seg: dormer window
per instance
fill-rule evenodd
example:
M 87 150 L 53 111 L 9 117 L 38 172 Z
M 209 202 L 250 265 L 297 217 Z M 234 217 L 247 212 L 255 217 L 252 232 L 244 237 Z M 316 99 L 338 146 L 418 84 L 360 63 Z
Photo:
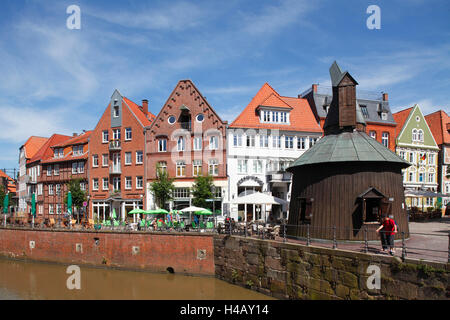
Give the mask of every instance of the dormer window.
M 364 118 L 368 118 L 369 116 L 368 109 L 367 111 L 367 106 L 363 105 L 360 105 L 360 108 L 364 117 Z
M 261 110 L 260 115 L 260 121 L 263 123 L 286 124 L 289 124 L 289 113 L 286 111 L 265 110 Z
M 387 113 L 383 112 L 381 114 L 381 119 L 383 120 L 387 120 Z
M 117 118 L 118 116 L 119 118 L 119 106 L 114 106 L 114 111 L 113 116 Z

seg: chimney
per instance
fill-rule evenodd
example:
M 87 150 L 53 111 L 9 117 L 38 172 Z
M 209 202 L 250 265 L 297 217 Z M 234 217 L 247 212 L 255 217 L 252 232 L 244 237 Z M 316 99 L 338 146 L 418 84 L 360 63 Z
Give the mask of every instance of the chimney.
M 388 101 L 388 93 L 383 93 L 382 96 L 382 100 L 384 101 Z
M 148 113 L 148 101 L 149 100 L 145 99 L 143 100 L 142 101 L 142 105 L 144 113 L 145 114 L 147 115 Z
M 77 133 L 73 133 L 73 137 L 77 137 Z
M 312 84 L 312 91 L 315 93 L 317 93 L 318 88 L 318 84 Z

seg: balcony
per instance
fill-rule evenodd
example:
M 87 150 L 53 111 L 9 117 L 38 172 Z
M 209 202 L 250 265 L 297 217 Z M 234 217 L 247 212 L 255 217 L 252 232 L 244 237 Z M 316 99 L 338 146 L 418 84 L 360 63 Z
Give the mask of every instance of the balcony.
M 273 173 L 267 174 L 267 181 L 270 183 L 287 183 L 291 182 L 291 180 L 292 174 L 288 172 L 275 172 Z
M 121 141 L 119 140 L 111 140 L 109 143 L 109 150 L 112 151 L 120 151 L 121 149 Z
M 186 130 L 190 132 L 191 130 L 191 122 L 180 122 L 180 126 L 182 130 L 183 129 Z
M 121 174 L 121 166 L 119 165 L 110 165 L 109 170 L 110 174 Z

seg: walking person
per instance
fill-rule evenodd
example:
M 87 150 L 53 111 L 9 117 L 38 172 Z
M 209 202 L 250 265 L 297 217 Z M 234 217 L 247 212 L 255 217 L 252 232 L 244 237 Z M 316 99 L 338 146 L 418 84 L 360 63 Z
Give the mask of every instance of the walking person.
M 397 234 L 397 226 L 394 220 L 385 215 L 383 218 L 381 226 L 376 230 L 377 234 L 381 232 L 381 239 L 383 252 L 385 252 L 388 247 L 389 247 L 389 253 L 390 255 L 394 255 L 394 236 L 396 232 Z

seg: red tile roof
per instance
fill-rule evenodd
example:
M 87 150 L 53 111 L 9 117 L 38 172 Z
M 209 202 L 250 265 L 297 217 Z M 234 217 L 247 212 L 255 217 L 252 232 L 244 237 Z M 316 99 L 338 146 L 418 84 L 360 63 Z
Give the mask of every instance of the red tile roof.
M 37 151 L 41 148 L 48 139 L 48 138 L 43 137 L 31 136 L 25 143 L 23 146 L 25 151 L 25 158 L 30 159 L 35 155 Z
M 426 116 L 424 116 L 436 141 L 438 145 L 446 144 L 450 144 L 450 134 L 448 130 L 446 125 L 450 123 L 450 118 L 445 111 L 440 110 Z
M 87 131 L 77 136 L 69 138 L 69 139 L 60 143 L 52 145 L 51 147 L 65 147 L 73 145 L 85 144 L 88 142 L 88 138 L 89 138 L 92 132 L 92 130 L 88 131 Z
M 155 116 L 149 111 L 147 115 L 144 112 L 141 106 L 138 105 L 132 101 L 125 97 L 123 97 L 124 100 L 131 110 L 135 115 L 143 126 L 150 126 Z
M 397 125 L 395 132 L 395 139 L 397 138 L 401 131 L 409 115 L 413 108 L 414 107 L 410 107 L 410 108 L 405 109 L 395 113 L 393 113 L 393 117 Z
M 53 134 L 46 142 L 30 160 L 29 163 L 46 160 L 52 158 L 54 154 L 53 149 L 52 151 L 51 146 L 61 143 L 72 137 L 64 135 L 57 134 Z
M 307 100 L 303 98 L 285 97 L 281 96 L 266 82 L 247 106 L 237 118 L 231 123 L 229 127 L 234 128 L 274 129 L 290 131 L 323 132 L 320 126 L 317 122 Z M 261 123 L 257 110 L 260 105 L 264 106 L 284 108 L 291 108 L 290 115 L 290 125 Z
M 7 182 L 8 180 L 7 187 L 8 191 L 15 194 L 16 190 L 15 180 L 6 174 L 4 171 L 0 170 L 0 178 L 6 178 Z

